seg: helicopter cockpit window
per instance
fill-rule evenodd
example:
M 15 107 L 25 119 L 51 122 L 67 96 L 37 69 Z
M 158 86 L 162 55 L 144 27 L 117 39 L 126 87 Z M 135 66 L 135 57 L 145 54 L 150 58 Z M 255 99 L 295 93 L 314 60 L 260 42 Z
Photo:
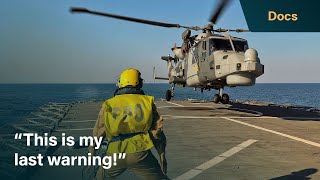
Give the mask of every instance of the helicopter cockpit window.
M 245 52 L 248 48 L 248 46 L 247 41 L 245 41 L 233 40 L 233 44 L 236 51 L 241 52 Z
M 195 64 L 197 61 L 199 55 L 198 54 L 198 47 L 196 47 L 193 52 L 192 64 Z
M 209 42 L 209 55 L 210 55 L 215 51 L 221 50 L 226 51 L 231 50 L 231 51 L 233 50 L 230 42 L 228 39 L 210 39 Z
M 206 41 L 203 41 L 202 46 L 202 57 L 205 58 L 206 56 Z

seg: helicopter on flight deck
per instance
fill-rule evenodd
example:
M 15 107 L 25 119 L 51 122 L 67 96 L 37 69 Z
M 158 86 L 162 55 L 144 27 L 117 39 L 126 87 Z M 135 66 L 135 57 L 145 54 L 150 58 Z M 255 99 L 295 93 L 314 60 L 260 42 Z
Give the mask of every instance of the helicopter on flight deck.
M 229 101 L 229 96 L 223 92 L 224 87 L 251 86 L 255 84 L 256 78 L 264 74 L 264 65 L 259 61 L 258 52 L 254 49 L 249 47 L 246 39 L 231 36 L 227 32 L 249 32 L 248 30 L 238 29 L 233 30 L 229 29 L 214 29 L 212 24 L 215 24 L 227 5 L 229 4 L 230 0 L 221 0 L 218 6 L 212 14 L 210 21 L 211 23 L 203 27 L 193 26 L 184 26 L 177 24 L 166 23 L 134 18 L 95 11 L 77 7 L 71 8 L 71 12 L 76 13 L 86 13 L 108 17 L 145 24 L 170 28 L 183 28 L 187 29 L 182 34 L 182 38 L 183 42 L 180 48 L 175 46 L 170 49 L 174 52 L 174 57 L 170 56 L 162 56 L 161 59 L 167 62 L 168 77 L 157 77 L 154 70 L 154 79 L 168 80 L 171 85 L 171 90 L 167 90 L 165 97 L 168 102 L 174 95 L 174 90 L 176 85 L 181 85 L 184 87 L 192 87 L 201 91 L 215 89 L 219 92 L 213 96 L 213 102 L 227 104 Z M 195 35 L 191 35 L 191 31 L 203 31 Z

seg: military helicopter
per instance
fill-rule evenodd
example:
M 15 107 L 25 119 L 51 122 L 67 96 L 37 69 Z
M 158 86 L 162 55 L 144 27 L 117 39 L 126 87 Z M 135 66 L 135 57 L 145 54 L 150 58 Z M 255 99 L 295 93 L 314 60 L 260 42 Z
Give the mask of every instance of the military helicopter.
M 233 30 L 229 29 L 214 29 L 212 24 L 215 24 L 227 5 L 229 4 L 230 0 L 221 0 L 210 19 L 210 23 L 203 27 L 193 26 L 183 26 L 178 24 L 174 24 L 140 19 L 112 14 L 89 10 L 85 8 L 74 7 L 69 10 L 74 13 L 85 13 L 97 15 L 151 25 L 169 28 L 183 28 L 187 29 L 182 34 L 182 38 L 183 42 L 180 48 L 175 46 L 170 49 L 174 52 L 174 57 L 170 56 L 162 56 L 161 59 L 167 61 L 168 77 L 158 77 L 154 75 L 154 79 L 168 80 L 171 85 L 171 90 L 167 90 L 165 97 L 168 102 L 174 95 L 175 85 L 181 85 L 184 87 L 192 87 L 201 91 L 215 89 L 219 92 L 213 96 L 213 102 L 227 104 L 229 101 L 229 96 L 223 92 L 224 87 L 251 86 L 255 84 L 255 80 L 264 73 L 264 65 L 261 64 L 256 50 L 248 46 L 247 40 L 229 35 L 228 32 L 249 32 L 248 30 L 238 29 Z M 196 35 L 190 35 L 192 31 L 203 31 Z

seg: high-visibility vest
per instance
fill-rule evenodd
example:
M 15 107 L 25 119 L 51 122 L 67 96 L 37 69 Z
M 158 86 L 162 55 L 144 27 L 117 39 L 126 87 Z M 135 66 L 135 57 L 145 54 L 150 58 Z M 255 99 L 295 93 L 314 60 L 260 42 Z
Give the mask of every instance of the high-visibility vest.
M 136 94 L 124 94 L 122 95 L 118 95 L 108 100 L 103 103 L 104 114 L 104 118 L 106 133 L 109 142 L 114 138 L 123 135 L 128 135 L 133 134 L 134 136 L 121 140 L 109 143 L 107 152 L 110 153 L 132 153 L 144 151 L 149 149 L 154 146 L 152 141 L 148 132 L 152 124 L 152 106 L 155 99 L 151 96 L 142 95 Z

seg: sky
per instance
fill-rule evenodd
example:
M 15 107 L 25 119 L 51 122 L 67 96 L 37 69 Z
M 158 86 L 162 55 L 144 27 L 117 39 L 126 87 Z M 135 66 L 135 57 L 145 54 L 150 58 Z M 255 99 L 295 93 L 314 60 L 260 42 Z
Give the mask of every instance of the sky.
M 216 0 L 204 0 L 200 1 L 182 0 L 171 1 L 167 0 L 157 1 L 140 0 L 136 1 L 112 0 L 92 0 L 88 1 L 72 0 L 30 0 L 26 1 L 18 0 L 0 0 L 0 83 L 115 83 L 122 70 L 131 67 L 139 68 L 146 82 L 153 82 L 152 68 L 156 67 L 157 75 L 163 76 L 167 74 L 165 62 L 160 60 L 161 55 L 173 54 L 170 49 L 176 43 L 181 44 L 181 34 L 185 29 L 164 28 L 84 14 L 71 14 L 68 9 L 72 6 L 83 7 L 94 10 L 158 21 L 194 26 L 202 26 L 208 23 L 209 16 L 216 4 Z M 232 34 L 233 35 L 247 39 L 250 47 L 257 49 L 262 63 L 265 65 L 265 74 L 257 79 L 257 83 L 320 83 L 320 66 L 319 51 L 320 33 L 251 33 Z M 230 28 L 248 28 L 239 1 L 234 0 L 221 17 L 215 27 Z

